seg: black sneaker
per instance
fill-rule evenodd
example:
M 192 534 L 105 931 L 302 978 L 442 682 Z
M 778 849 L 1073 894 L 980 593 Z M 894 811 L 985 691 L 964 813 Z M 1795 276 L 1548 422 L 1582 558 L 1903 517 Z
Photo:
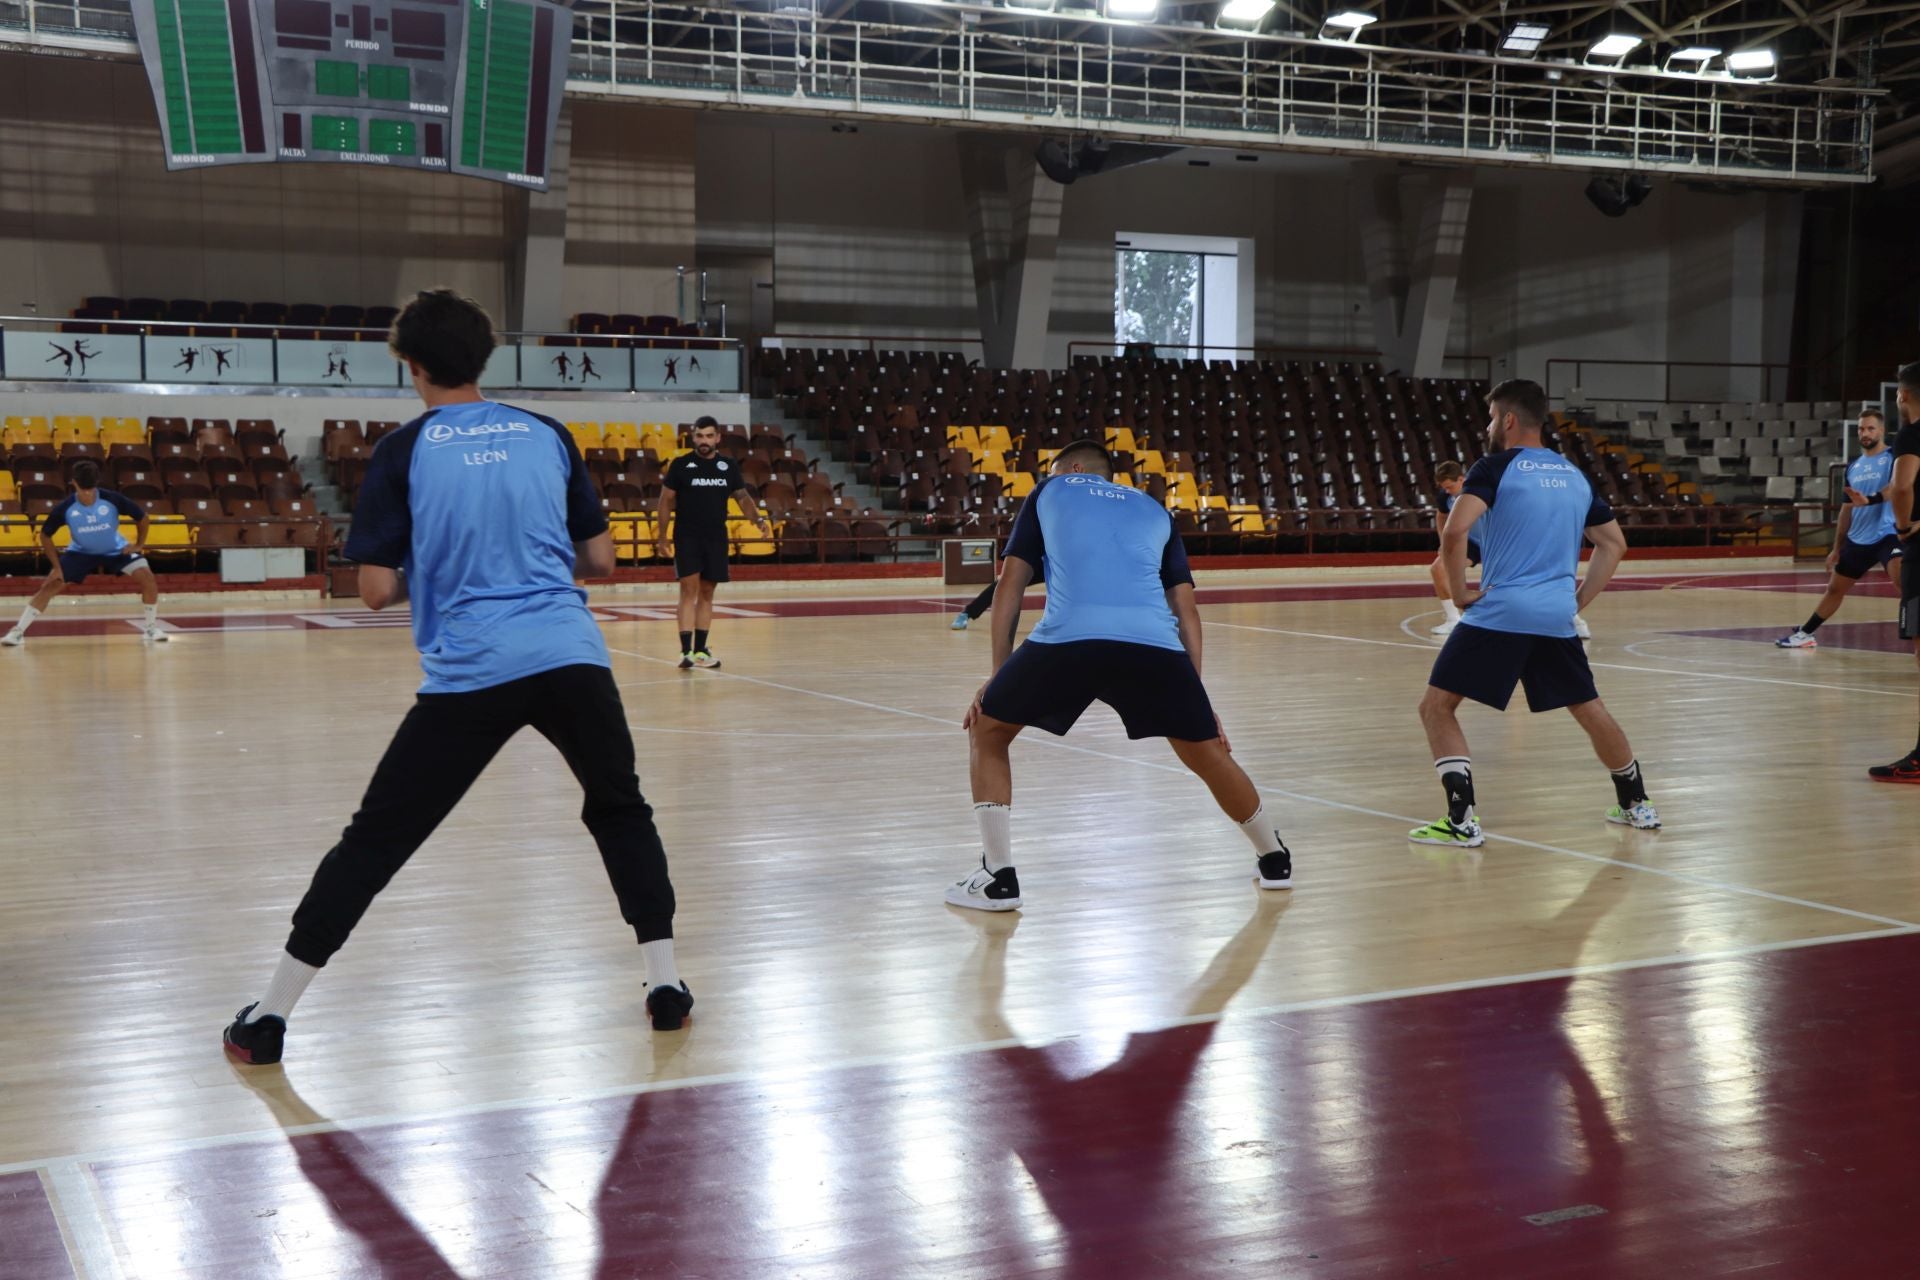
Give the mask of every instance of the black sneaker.
M 678 669 L 683 670 L 692 670 L 695 664 L 693 652 L 689 651 L 683 653 L 677 665 Z
M 283 1053 L 286 1024 L 284 1019 L 275 1015 L 264 1016 L 253 1022 L 247 1022 L 247 1016 L 257 1006 L 257 1002 L 240 1010 L 235 1019 L 223 1032 L 223 1046 L 228 1056 L 239 1062 L 250 1065 L 267 1065 L 279 1063 Z
M 660 1031 L 679 1030 L 690 1016 L 694 1001 L 689 989 L 683 981 L 678 987 L 663 984 L 653 988 L 646 997 L 645 1008 L 650 1016 L 653 1029 Z
M 983 858 L 982 865 L 967 877 L 949 886 L 945 892 L 945 901 L 951 905 L 978 910 L 999 912 L 1021 909 L 1022 900 L 1015 870 L 1011 866 L 996 871 L 987 871 Z
M 1871 767 L 1868 771 L 1870 778 L 1879 781 L 1895 783 L 1920 784 L 1920 752 L 1915 752 L 1889 765 Z
M 1290 851 L 1283 845 L 1279 850 L 1261 855 L 1257 862 L 1256 882 L 1261 889 L 1290 889 L 1292 869 Z

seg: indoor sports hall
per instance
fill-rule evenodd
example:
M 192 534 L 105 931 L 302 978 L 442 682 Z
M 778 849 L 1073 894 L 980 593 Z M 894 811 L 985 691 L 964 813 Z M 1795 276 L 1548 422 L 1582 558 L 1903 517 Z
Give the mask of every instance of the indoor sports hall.
M 1920 593 L 1903 574 L 1920 541 L 1918 6 L 1687 0 L 1578 4 L 1203 2 L 648 4 L 638 0 L 0 0 L 0 982 L 0 1280 L 1125 1277 L 1805 1278 L 1920 1275 L 1913 975 L 1920 946 Z M 644 869 L 655 834 L 672 881 L 664 917 Z M 1010 726 L 1010 803 L 993 772 Z

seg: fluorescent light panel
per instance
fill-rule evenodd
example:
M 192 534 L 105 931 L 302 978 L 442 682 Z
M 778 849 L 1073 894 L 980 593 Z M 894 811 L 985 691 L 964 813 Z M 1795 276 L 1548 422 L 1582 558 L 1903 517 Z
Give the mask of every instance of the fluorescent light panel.
M 1721 55 L 1721 49 L 1705 46 L 1692 46 L 1674 51 L 1669 57 L 1670 62 L 1688 62 L 1703 63 Z
M 1126 18 L 1149 19 L 1157 13 L 1159 0 L 1107 0 L 1107 12 L 1109 16 Z
M 1521 22 L 1514 25 L 1502 42 L 1502 50 L 1510 52 L 1531 53 L 1537 51 L 1552 30 L 1548 24 Z
M 1377 15 L 1356 11 L 1343 11 L 1325 19 L 1324 26 L 1353 31 L 1357 31 L 1378 21 Z
M 1644 42 L 1641 37 L 1628 34 L 1610 34 L 1594 44 L 1588 53 L 1590 57 L 1615 59 L 1624 57 Z
M 1727 65 L 1730 70 L 1747 71 L 1769 69 L 1775 66 L 1776 59 L 1773 51 L 1769 49 L 1759 49 L 1733 53 L 1726 58 Z
M 1228 0 L 1219 13 L 1220 21 L 1243 23 L 1256 23 L 1264 19 L 1275 7 L 1275 0 Z

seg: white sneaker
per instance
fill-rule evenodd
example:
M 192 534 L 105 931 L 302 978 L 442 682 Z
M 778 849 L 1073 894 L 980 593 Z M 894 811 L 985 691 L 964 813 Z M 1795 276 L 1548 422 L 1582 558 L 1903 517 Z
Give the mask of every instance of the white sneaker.
M 951 905 L 978 910 L 1000 912 L 1020 909 L 1022 901 L 1014 868 L 1009 867 L 993 872 L 986 870 L 983 859 L 981 867 L 962 880 L 948 887 L 945 893 L 945 901 Z
M 1458 624 L 1459 620 L 1450 618 L 1430 628 L 1430 635 L 1440 637 L 1450 636 Z
M 171 635 L 156 625 L 143 628 L 143 640 L 150 642 L 170 643 Z
M 1577 638 L 1584 640 L 1591 639 L 1592 633 L 1589 625 L 1582 615 L 1575 614 L 1574 623 Z
M 1649 801 L 1643 799 L 1626 809 L 1617 804 L 1611 807 L 1605 816 L 1610 823 L 1629 826 L 1641 830 L 1656 830 L 1661 828 L 1661 822 L 1654 807 Z
M 1776 641 L 1776 646 L 1786 649 L 1809 648 L 1818 646 L 1817 637 L 1797 628 L 1794 632 Z
M 956 614 L 950 625 L 950 630 L 963 631 L 969 627 L 970 619 L 965 610 Z
M 19 647 L 24 645 L 26 637 L 22 628 L 16 626 L 7 632 L 0 640 L 0 645 L 11 647 Z

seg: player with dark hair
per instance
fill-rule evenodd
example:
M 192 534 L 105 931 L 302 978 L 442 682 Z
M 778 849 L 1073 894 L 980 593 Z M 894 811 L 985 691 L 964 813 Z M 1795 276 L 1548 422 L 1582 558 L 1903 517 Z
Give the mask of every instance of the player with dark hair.
M 1848 464 L 1846 489 L 1849 505 L 1842 508 L 1832 550 L 1826 560 L 1830 575 L 1827 591 L 1805 624 L 1775 643 L 1782 648 L 1816 648 L 1816 632 L 1838 609 L 1854 585 L 1877 564 L 1884 568 L 1897 587 L 1901 580 L 1904 551 L 1895 529 L 1894 510 L 1886 501 L 1886 489 L 1895 461 L 1887 447 L 1884 414 L 1877 408 L 1865 408 L 1859 416 L 1857 427 L 1861 454 Z
M 988 911 L 1016 910 L 1023 904 L 1011 853 L 1012 743 L 1025 726 L 1063 736 L 1094 700 L 1105 702 L 1119 714 L 1130 738 L 1166 737 L 1179 759 L 1207 785 L 1219 807 L 1241 828 L 1256 857 L 1255 881 L 1264 889 L 1291 887 L 1291 856 L 1247 775 L 1234 760 L 1200 678 L 1201 628 L 1186 554 L 1166 509 L 1145 493 L 1113 483 L 1111 458 L 1102 443 L 1083 439 L 1063 448 L 1016 518 L 993 603 L 993 676 L 976 695 L 962 722 L 970 735 L 970 781 L 983 843 L 981 866 L 945 891 L 949 904 Z M 1024 643 L 1014 649 L 1024 590 L 1043 566 L 1049 592 L 1042 620 Z
M 158 584 L 144 553 L 150 518 L 141 506 L 117 492 L 99 487 L 98 464 L 84 459 L 73 466 L 72 479 L 75 491 L 49 512 L 38 531 L 38 544 L 51 563 L 49 574 L 22 613 L 15 626 L 0 638 L 0 644 L 15 648 L 24 644 L 29 627 L 58 595 L 98 571 L 130 577 L 140 590 L 143 607 L 142 635 L 146 641 L 165 642 L 171 638 L 157 623 Z M 122 516 L 136 523 L 135 543 L 129 545 L 118 529 Z M 70 545 L 63 553 L 54 542 L 54 534 L 64 526 L 70 533 Z
M 1524 686 L 1531 712 L 1567 708 L 1587 734 L 1614 784 L 1617 803 L 1606 814 L 1608 821 L 1647 830 L 1661 825 L 1628 740 L 1599 698 L 1573 619 L 1604 590 L 1626 551 L 1625 539 L 1611 510 L 1578 467 L 1544 446 L 1541 433 L 1549 411 L 1545 392 L 1532 381 L 1510 379 L 1489 393 L 1488 454 L 1471 469 L 1442 534 L 1442 556 L 1452 599 L 1465 615 L 1437 657 L 1419 711 L 1448 804 L 1448 815 L 1408 834 L 1415 843 L 1476 848 L 1485 842 L 1476 814 L 1469 748 L 1456 713 L 1465 698 L 1505 711 L 1517 683 Z M 1478 523 L 1484 550 L 1482 592 L 1470 595 L 1466 582 L 1467 538 Z M 1584 583 L 1576 581 L 1583 535 L 1595 548 Z
M 243 1008 L 222 1036 L 228 1055 L 249 1065 L 277 1062 L 282 1057 L 287 1017 L 310 981 L 346 941 L 372 901 L 457 804 L 499 751 L 523 727 L 531 726 L 558 749 L 586 794 L 581 816 L 597 844 L 623 914 L 641 946 L 651 986 L 644 1003 L 655 1030 L 680 1028 L 694 1001 L 675 968 L 672 935 L 675 900 L 662 845 L 635 774 L 633 745 L 605 643 L 577 581 L 611 574 L 615 560 L 608 524 L 577 448 L 560 422 L 482 398 L 476 383 L 496 344 L 490 320 L 477 304 L 448 290 L 422 292 L 399 315 L 390 334 L 390 349 L 407 365 L 427 413 L 379 439 L 361 490 L 345 554 L 359 565 L 360 597 L 374 611 L 411 599 L 413 632 L 426 678 L 338 844 L 324 857 L 296 911 L 284 954 L 262 999 Z
M 737 499 L 746 518 L 754 522 L 764 537 L 772 537 L 772 526 L 759 510 L 738 466 L 719 453 L 721 433 L 716 419 L 704 415 L 696 420 L 691 433 L 692 452 L 673 459 L 665 475 L 657 513 L 658 556 L 673 559 L 678 586 L 679 668 L 717 668 L 722 664 L 710 651 L 709 642 L 715 587 L 728 580 L 728 509 L 730 499 Z
M 1914 556 L 1920 555 L 1920 361 L 1904 365 L 1898 372 L 1897 408 L 1902 425 L 1893 445 L 1893 471 L 1885 491 L 1898 536 L 1903 540 L 1905 564 L 1915 564 Z M 1901 638 L 1914 642 L 1916 662 L 1920 662 L 1920 572 L 1901 572 L 1901 598 L 1899 621 Z M 1920 783 L 1920 740 L 1912 751 L 1892 764 L 1870 768 L 1869 776 L 1881 782 Z

